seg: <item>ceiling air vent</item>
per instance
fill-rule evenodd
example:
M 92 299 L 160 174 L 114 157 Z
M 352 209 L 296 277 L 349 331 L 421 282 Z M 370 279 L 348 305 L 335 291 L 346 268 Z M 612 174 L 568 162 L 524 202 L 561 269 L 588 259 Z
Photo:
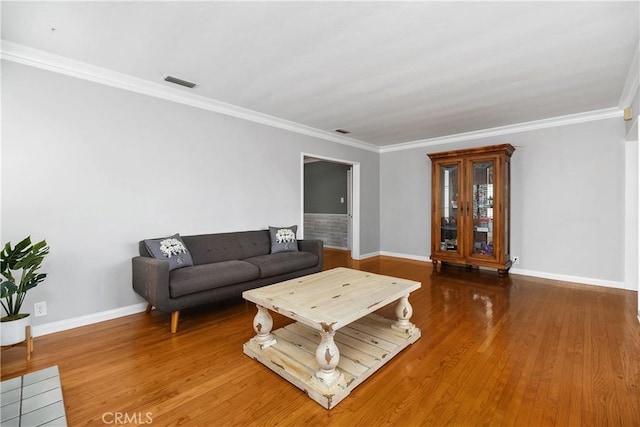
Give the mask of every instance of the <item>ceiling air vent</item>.
M 190 88 L 194 88 L 198 84 L 196 83 L 190 82 L 170 75 L 166 75 L 162 78 L 166 81 L 186 87 Z
M 335 132 L 342 134 L 348 134 L 351 132 L 349 131 L 344 129 L 338 128 L 340 129 L 334 129 L 334 133 Z

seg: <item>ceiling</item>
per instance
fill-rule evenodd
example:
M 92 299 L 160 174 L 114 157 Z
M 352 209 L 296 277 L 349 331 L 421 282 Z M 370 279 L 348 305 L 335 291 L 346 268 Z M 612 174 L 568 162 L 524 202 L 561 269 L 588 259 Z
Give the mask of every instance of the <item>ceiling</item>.
M 167 73 L 199 84 L 194 90 L 175 86 L 176 90 L 185 91 L 326 131 L 342 128 L 351 131 L 348 137 L 379 146 L 397 144 L 608 108 L 617 107 L 639 39 L 639 2 L 206 2 L 2 2 L 2 39 L 172 87 L 161 79 Z

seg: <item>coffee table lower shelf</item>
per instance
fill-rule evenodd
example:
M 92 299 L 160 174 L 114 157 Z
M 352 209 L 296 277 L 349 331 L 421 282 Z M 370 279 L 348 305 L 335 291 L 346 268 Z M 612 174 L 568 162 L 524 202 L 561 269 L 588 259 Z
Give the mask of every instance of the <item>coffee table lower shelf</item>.
M 370 314 L 336 331 L 334 339 L 341 355 L 337 369 L 344 375 L 338 383 L 329 388 L 317 379 L 315 374 L 318 369 L 315 353 L 321 338 L 319 331 L 297 322 L 291 324 L 272 332 L 278 343 L 263 349 L 253 339 L 243 345 L 245 354 L 255 359 L 300 389 L 306 392 L 309 397 L 327 409 L 333 408 L 355 388 L 405 348 L 420 338 L 421 332 L 416 326 L 408 331 L 399 331 L 391 327 L 394 321 L 375 314 Z

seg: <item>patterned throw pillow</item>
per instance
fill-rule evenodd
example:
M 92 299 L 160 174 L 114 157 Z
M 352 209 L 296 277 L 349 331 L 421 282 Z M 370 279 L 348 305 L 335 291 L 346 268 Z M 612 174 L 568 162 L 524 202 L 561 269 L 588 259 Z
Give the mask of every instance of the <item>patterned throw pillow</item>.
M 187 248 L 179 234 L 176 234 L 170 237 L 159 239 L 150 239 L 144 241 L 146 248 L 153 258 L 167 260 L 169 263 L 169 270 L 185 267 L 193 265 L 193 260 Z
M 271 253 L 285 252 L 289 251 L 293 252 L 298 251 L 298 247 L 296 237 L 297 225 L 287 227 L 269 227 L 271 243 Z

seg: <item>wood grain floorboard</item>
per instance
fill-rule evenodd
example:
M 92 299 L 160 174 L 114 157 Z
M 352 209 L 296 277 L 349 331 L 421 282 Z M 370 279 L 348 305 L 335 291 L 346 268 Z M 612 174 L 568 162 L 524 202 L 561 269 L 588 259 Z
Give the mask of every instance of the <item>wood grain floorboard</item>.
M 32 360 L 27 363 L 22 346 L 2 351 L 1 376 L 3 380 L 54 365 L 59 366 L 69 426 L 104 425 L 104 413 L 127 413 L 130 425 L 144 424 L 148 413 L 153 425 L 162 426 L 626 426 L 640 426 L 640 327 L 637 317 L 637 292 L 626 291 L 513 275 L 501 279 L 496 272 L 448 267 L 434 273 L 430 263 L 386 257 L 352 261 L 343 251 L 326 250 L 325 268 L 343 266 L 420 281 L 423 287 L 410 295 L 414 313 L 411 320 L 422 330 L 422 337 L 385 365 L 332 410 L 325 410 L 301 391 L 241 352 L 243 344 L 253 335 L 252 322 L 256 308 L 240 299 L 182 312 L 178 334 L 169 333 L 170 314 L 152 311 L 36 338 Z M 287 318 L 274 314 L 274 330 L 292 322 Z M 393 319 L 393 305 L 376 312 Z

